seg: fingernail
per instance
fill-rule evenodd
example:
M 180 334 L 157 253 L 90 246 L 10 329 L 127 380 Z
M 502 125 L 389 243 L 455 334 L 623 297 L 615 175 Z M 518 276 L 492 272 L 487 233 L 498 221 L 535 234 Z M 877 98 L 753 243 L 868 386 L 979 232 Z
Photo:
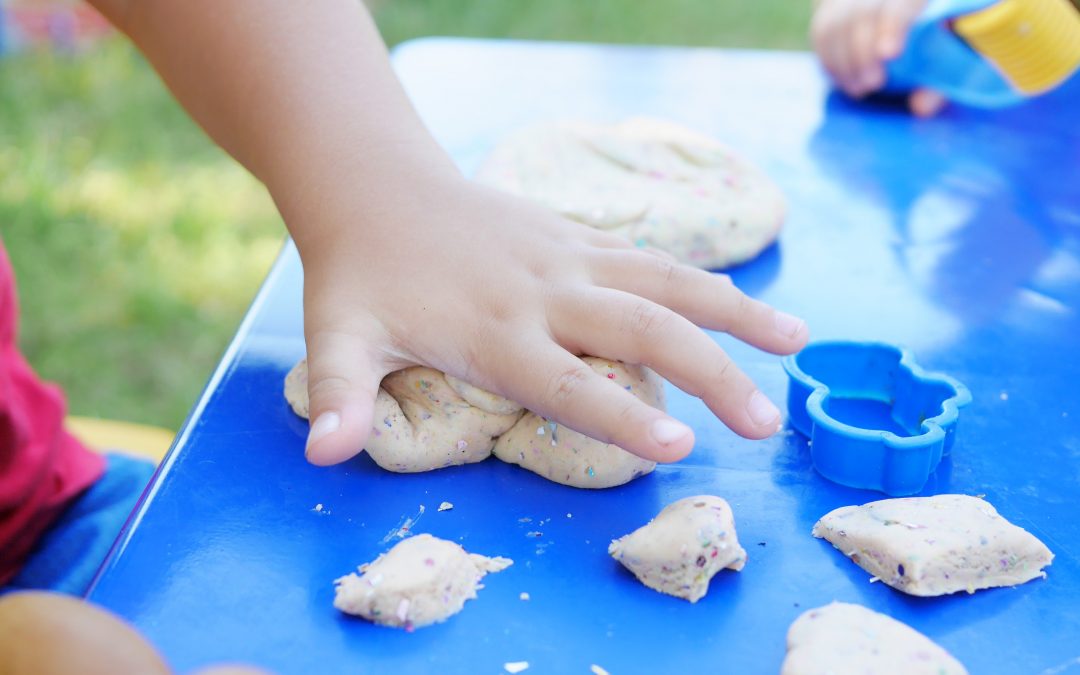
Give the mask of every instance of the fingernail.
M 692 432 L 689 427 L 681 423 L 671 419 L 665 418 L 660 418 L 653 422 L 651 429 L 651 434 L 654 440 L 662 445 L 669 445 L 683 438 Z
M 780 417 L 780 412 L 776 406 L 766 397 L 759 391 L 755 391 L 749 400 L 747 408 L 748 413 L 752 421 L 758 426 L 775 425 L 776 420 Z
M 805 322 L 801 319 L 781 311 L 775 311 L 774 316 L 776 330 L 786 337 L 793 337 L 801 331 Z
M 310 429 L 305 450 L 320 439 L 338 430 L 341 422 L 338 412 L 329 411 L 320 415 Z

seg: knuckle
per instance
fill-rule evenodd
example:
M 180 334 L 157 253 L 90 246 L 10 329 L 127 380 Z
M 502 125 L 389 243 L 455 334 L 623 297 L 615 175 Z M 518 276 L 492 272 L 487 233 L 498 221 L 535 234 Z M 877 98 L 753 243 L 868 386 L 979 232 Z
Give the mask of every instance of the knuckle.
M 666 284 L 672 284 L 678 282 L 681 278 L 681 270 L 679 265 L 675 262 L 664 257 L 656 256 L 652 256 L 656 275 Z
M 647 303 L 638 303 L 626 317 L 625 332 L 636 338 L 648 340 L 659 334 L 670 318 L 669 311 L 659 306 Z
M 313 405 L 317 405 L 321 401 L 337 396 L 349 391 L 352 387 L 352 383 L 346 378 L 338 376 L 323 376 L 318 378 L 311 378 L 308 385 L 309 397 Z
M 549 405 L 555 407 L 566 404 L 576 397 L 586 384 L 592 375 L 592 371 L 585 364 L 575 366 L 559 372 L 552 376 L 546 388 L 547 398 Z

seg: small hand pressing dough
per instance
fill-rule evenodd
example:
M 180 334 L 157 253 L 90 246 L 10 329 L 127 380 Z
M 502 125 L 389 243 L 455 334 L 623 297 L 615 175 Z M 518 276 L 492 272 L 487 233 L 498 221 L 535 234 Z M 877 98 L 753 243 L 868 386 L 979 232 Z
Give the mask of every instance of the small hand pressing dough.
M 664 120 L 634 118 L 609 126 L 577 122 L 550 122 L 516 132 L 500 143 L 477 172 L 477 181 L 533 200 L 575 221 L 623 235 L 640 246 L 650 246 L 667 251 L 683 262 L 709 270 L 737 264 L 755 256 L 775 240 L 785 216 L 785 200 L 779 189 L 764 173 L 715 140 Z
M 965 495 L 948 494 L 936 496 L 889 499 L 836 509 L 823 517 L 813 528 L 813 535 L 827 540 L 875 578 L 896 589 L 915 596 L 935 596 L 1001 586 L 1014 586 L 1047 575 L 1041 570 L 1052 562 L 1053 554 L 1038 538 L 1000 516 L 992 505 L 982 499 Z
M 483 587 L 479 582 L 486 574 L 501 571 L 513 563 L 510 559 L 499 557 L 491 558 L 476 554 L 469 554 L 458 544 L 425 534 L 420 534 L 402 541 L 371 563 L 360 566 L 360 575 L 352 573 L 335 580 L 334 607 L 346 613 L 360 616 L 375 623 L 409 629 L 443 621 L 460 611 L 467 600 L 476 598 L 476 591 Z
M 427 367 L 412 367 L 386 375 L 377 394 L 373 428 L 365 449 L 381 468 L 400 473 L 418 472 L 482 461 L 493 453 L 504 461 L 520 465 L 555 482 L 586 488 L 603 488 L 622 484 L 652 471 L 656 465 L 618 447 L 597 441 L 545 420 L 502 397 Z M 588 365 L 656 408 L 664 409 L 662 380 L 647 368 L 591 357 L 582 358 Z M 285 378 L 285 397 L 295 414 L 308 418 L 307 363 L 302 359 Z
M 719 497 L 706 495 L 682 499 L 667 506 L 648 524 L 610 544 L 608 553 L 632 572 L 645 585 L 658 591 L 695 602 L 706 594 L 710 579 L 720 570 L 726 568 L 738 571 L 744 567 L 747 556 L 737 539 L 732 511 L 726 501 Z
M 787 637 L 787 655 L 782 666 L 781 675 L 967 675 L 966 669 L 946 651 L 922 634 L 896 620 L 858 605 L 835 602 L 829 605 L 805 612 L 791 625 Z

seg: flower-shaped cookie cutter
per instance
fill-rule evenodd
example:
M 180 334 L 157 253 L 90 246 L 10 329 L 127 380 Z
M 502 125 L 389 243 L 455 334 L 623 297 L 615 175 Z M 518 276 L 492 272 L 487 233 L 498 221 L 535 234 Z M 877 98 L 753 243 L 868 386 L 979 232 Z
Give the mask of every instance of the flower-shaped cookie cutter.
M 810 344 L 800 352 L 782 360 L 789 378 L 788 409 L 791 426 L 811 439 L 811 456 L 815 469 L 827 479 L 851 487 L 877 490 L 893 496 L 914 494 L 921 490 L 942 459 L 952 449 L 960 409 L 971 401 L 970 391 L 957 380 L 942 374 L 926 372 L 917 365 L 910 350 L 879 342 L 825 341 Z

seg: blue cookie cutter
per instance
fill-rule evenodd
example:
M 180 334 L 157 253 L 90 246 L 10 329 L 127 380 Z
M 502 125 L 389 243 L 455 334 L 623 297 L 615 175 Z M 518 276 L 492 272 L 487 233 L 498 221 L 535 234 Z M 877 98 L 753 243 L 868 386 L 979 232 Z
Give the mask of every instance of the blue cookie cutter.
M 791 426 L 811 439 L 811 456 L 815 469 L 827 479 L 851 487 L 878 490 L 893 496 L 914 494 L 921 490 L 942 459 L 952 448 L 960 409 L 971 401 L 970 391 L 961 383 L 946 375 L 924 372 L 915 362 L 910 350 L 878 342 L 825 341 L 808 344 L 800 353 L 783 358 L 783 366 L 790 379 L 787 404 Z

